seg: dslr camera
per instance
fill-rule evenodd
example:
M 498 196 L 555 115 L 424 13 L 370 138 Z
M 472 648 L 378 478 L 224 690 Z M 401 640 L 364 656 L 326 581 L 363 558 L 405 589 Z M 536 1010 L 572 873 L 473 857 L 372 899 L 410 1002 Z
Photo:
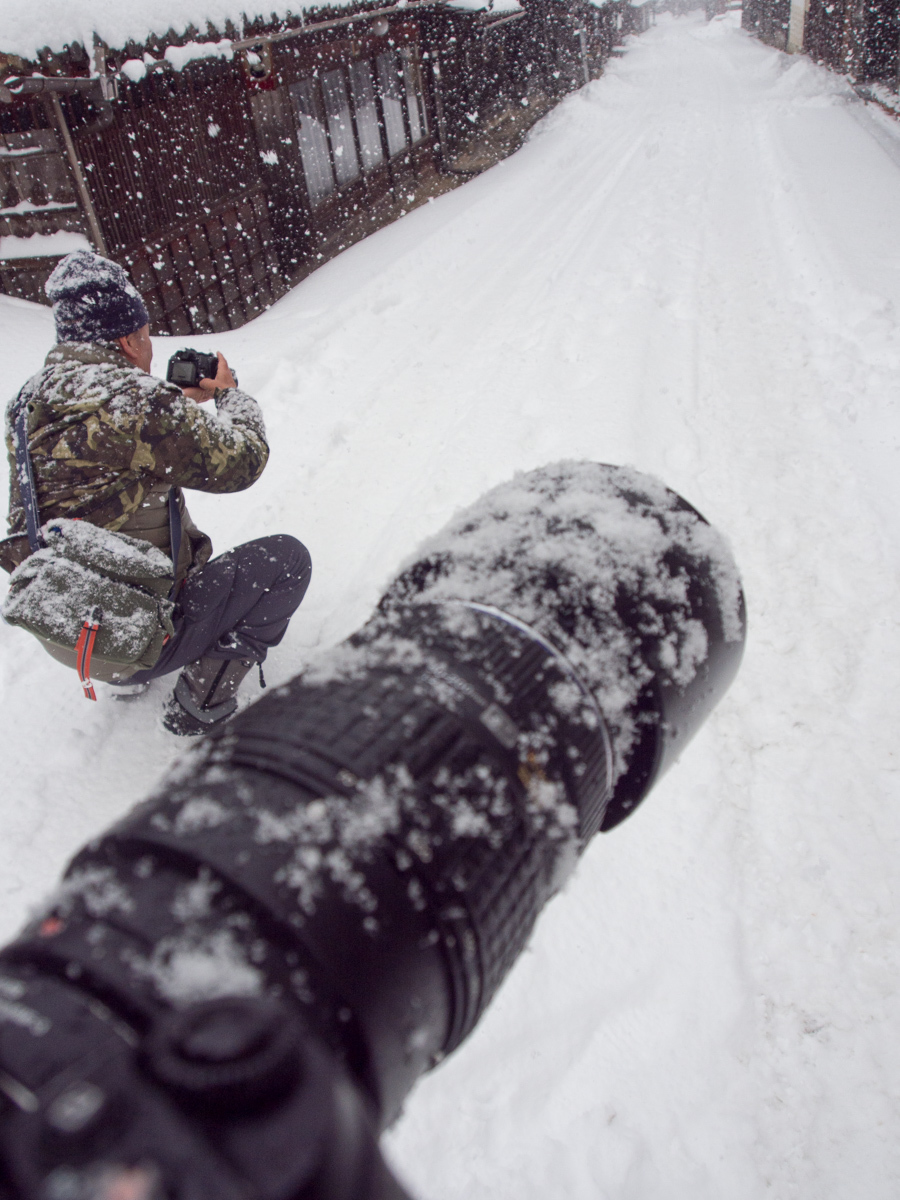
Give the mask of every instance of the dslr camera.
M 203 378 L 215 379 L 218 369 L 218 355 L 211 353 L 204 353 L 185 347 L 171 356 L 168 363 L 166 379 L 181 388 L 196 387 Z

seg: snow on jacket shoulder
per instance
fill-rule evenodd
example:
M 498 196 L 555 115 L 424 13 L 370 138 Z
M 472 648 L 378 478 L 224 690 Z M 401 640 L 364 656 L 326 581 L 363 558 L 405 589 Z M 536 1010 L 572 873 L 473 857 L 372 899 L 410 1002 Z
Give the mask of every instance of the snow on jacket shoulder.
M 263 419 L 257 402 L 236 388 L 223 391 L 214 405 L 200 404 L 185 396 L 180 389 L 129 365 L 115 345 L 103 343 L 62 343 L 49 352 L 43 370 L 26 384 L 29 404 L 28 435 L 42 522 L 55 517 L 84 517 L 111 530 L 126 530 L 153 493 L 171 485 L 215 493 L 237 492 L 258 480 L 269 456 Z M 10 470 L 9 532 L 24 533 L 25 523 L 14 470 Z M 10 410 L 6 411 L 6 440 L 11 469 L 14 461 Z

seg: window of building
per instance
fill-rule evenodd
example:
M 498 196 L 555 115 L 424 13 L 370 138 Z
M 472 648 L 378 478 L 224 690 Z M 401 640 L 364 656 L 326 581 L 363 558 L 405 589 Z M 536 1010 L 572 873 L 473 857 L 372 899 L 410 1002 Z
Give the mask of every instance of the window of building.
M 415 46 L 387 50 L 372 60 L 363 59 L 313 75 L 292 85 L 289 90 L 298 126 L 298 143 L 310 204 L 316 209 L 336 191 L 353 183 L 364 172 L 372 172 L 385 163 L 385 145 L 390 158 L 401 154 L 408 146 L 425 140 L 429 131 L 419 63 Z
M 412 143 L 416 144 L 428 136 L 428 125 L 419 65 L 414 48 L 408 45 L 400 51 L 403 67 L 403 74 Z
M 353 128 L 345 71 L 339 68 L 323 74 L 322 82 L 328 131 L 330 138 L 334 170 L 339 187 L 351 182 L 360 176 L 360 168 Z
M 299 123 L 298 140 L 302 164 L 311 206 L 315 208 L 331 195 L 335 188 L 335 178 L 316 80 L 310 77 L 291 86 L 290 92 Z
M 396 52 L 391 50 L 378 55 L 376 62 L 389 155 L 393 157 L 403 151 L 407 145 L 407 140 L 402 101 L 402 73 Z
M 373 76 L 371 63 L 365 59 L 350 64 L 350 86 L 356 120 L 363 170 L 367 172 L 375 169 L 383 163 L 384 156 L 379 125 Z

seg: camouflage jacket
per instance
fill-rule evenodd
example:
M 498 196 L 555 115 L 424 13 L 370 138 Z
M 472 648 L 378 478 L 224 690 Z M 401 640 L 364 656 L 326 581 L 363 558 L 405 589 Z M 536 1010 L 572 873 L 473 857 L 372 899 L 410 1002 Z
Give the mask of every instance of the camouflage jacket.
M 215 493 L 237 492 L 251 486 L 264 470 L 268 455 L 263 419 L 257 402 L 237 389 L 225 389 L 214 403 L 197 404 L 174 386 L 131 366 L 115 345 L 103 343 L 60 343 L 50 351 L 43 369 L 27 383 L 28 437 L 42 522 L 59 517 L 81 517 L 111 530 L 138 533 L 142 510 L 171 485 Z M 24 535 L 25 517 L 16 480 L 11 401 L 6 418 L 6 443 L 10 466 L 9 534 Z M 9 571 L 29 554 L 27 539 L 16 535 L 0 545 L 0 563 Z M 210 541 L 189 523 L 194 564 L 209 557 Z

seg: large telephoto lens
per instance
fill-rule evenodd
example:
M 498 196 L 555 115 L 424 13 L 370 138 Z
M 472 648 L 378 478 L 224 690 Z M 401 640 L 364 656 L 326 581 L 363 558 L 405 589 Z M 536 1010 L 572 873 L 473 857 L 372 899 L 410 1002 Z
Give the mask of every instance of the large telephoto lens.
M 377 1154 L 377 1133 L 394 1118 L 414 1081 L 467 1037 L 525 944 L 542 907 L 564 882 L 590 838 L 627 817 L 701 724 L 737 672 L 746 629 L 740 581 L 725 541 L 689 504 L 657 481 L 630 469 L 566 461 L 517 476 L 461 513 L 405 566 L 360 632 L 198 745 L 145 803 L 76 857 L 56 898 L 2 954 L 0 974 L 0 1194 L 49 1200 L 228 1196 L 278 1200 L 386 1200 L 403 1194 Z

